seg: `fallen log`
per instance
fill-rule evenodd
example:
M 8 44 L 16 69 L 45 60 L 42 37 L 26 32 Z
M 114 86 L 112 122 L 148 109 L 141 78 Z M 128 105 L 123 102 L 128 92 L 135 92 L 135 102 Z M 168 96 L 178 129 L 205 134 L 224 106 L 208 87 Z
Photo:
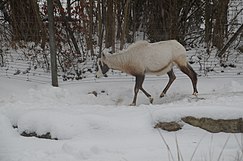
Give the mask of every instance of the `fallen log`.
M 221 132 L 230 133 L 243 133 L 243 120 L 242 118 L 234 119 L 221 119 L 203 118 L 197 118 L 192 116 L 189 116 L 181 118 L 182 121 L 195 127 L 198 127 L 212 133 L 217 133 Z M 177 131 L 181 129 L 183 125 L 181 123 L 175 122 L 159 122 L 153 127 L 155 128 L 159 128 L 168 131 Z
M 182 119 L 184 122 L 196 127 L 198 127 L 213 133 L 223 132 L 228 133 L 243 133 L 243 122 L 242 118 L 236 119 L 226 119 L 228 120 L 221 119 L 217 119 L 217 120 L 210 118 L 197 118 L 190 116 L 182 118 Z

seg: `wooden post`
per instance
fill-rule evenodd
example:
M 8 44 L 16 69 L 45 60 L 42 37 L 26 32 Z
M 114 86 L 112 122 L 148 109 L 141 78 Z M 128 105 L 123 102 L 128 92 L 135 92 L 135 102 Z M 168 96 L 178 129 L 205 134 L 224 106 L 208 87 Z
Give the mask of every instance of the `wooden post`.
M 50 52 L 51 58 L 51 72 L 52 82 L 52 86 L 57 87 L 58 87 L 57 70 L 57 65 L 56 52 L 55 37 L 54 26 L 54 22 L 53 5 L 53 0 L 47 0 L 48 8 L 48 21 L 49 37 Z

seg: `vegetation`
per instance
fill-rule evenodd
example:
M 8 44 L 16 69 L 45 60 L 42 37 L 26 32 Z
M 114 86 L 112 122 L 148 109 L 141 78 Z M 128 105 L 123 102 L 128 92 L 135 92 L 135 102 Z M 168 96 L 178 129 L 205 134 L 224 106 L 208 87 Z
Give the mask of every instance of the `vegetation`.
M 214 53 L 220 52 L 221 64 L 226 63 L 231 52 L 227 52 L 230 47 L 235 49 L 243 45 L 239 43 L 242 36 L 242 26 L 240 20 L 243 11 L 242 2 L 237 0 L 194 0 L 190 1 L 182 0 L 156 0 L 152 1 L 148 0 L 54 0 L 55 31 L 58 62 L 59 70 L 66 80 L 70 74 L 77 79 L 83 78 L 83 73 L 87 72 L 94 72 L 96 59 L 104 48 L 109 48 L 112 52 L 123 49 L 125 45 L 143 39 L 154 42 L 171 39 L 176 39 L 189 49 L 203 49 L 192 63 L 199 61 L 203 57 L 208 58 Z M 24 48 L 34 51 L 38 50 L 38 55 L 34 54 L 28 53 L 28 58 L 34 59 L 38 58 L 37 62 L 44 62 L 47 64 L 41 65 L 45 70 L 49 70 L 48 22 L 47 7 L 47 2 L 44 0 L 28 0 L 24 1 L 18 0 L 0 0 L 0 13 L 1 19 L 0 27 L 2 52 L 0 52 L 2 66 L 6 65 L 6 50 L 13 48 L 17 49 Z M 29 42 L 34 42 L 34 45 L 25 45 Z M 91 65 L 87 66 L 88 61 Z M 230 43 L 227 43 L 230 38 Z

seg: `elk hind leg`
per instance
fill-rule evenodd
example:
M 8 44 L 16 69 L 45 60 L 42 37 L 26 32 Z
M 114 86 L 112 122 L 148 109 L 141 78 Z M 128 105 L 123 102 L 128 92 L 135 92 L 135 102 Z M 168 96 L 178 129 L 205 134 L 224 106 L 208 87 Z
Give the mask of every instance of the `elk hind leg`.
M 189 64 L 185 65 L 187 66 L 179 66 L 181 71 L 187 75 L 191 80 L 193 87 L 193 95 L 197 95 L 198 94 L 197 85 L 197 74 Z
M 169 75 L 169 80 L 166 86 L 160 95 L 160 99 L 162 96 L 163 98 L 169 88 L 176 78 L 175 74 L 174 73 L 172 68 L 169 72 L 167 72 L 168 77 Z

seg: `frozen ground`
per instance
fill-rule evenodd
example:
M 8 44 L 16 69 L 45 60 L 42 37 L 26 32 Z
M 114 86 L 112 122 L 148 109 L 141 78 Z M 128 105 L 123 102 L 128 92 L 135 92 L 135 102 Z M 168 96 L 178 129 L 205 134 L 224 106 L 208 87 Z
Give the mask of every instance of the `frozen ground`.
M 127 106 L 132 100 L 134 83 L 132 79 L 125 79 L 113 80 L 110 78 L 102 78 L 101 80 L 87 81 L 61 82 L 59 88 L 52 87 L 48 84 L 41 84 L 33 82 L 21 81 L 4 77 L 0 77 L 0 161 L 114 161 L 176 161 L 180 160 L 189 161 L 243 161 L 243 135 L 222 133 L 213 134 L 201 129 L 184 124 L 182 130 L 175 132 L 169 132 L 152 128 L 159 121 L 179 121 L 182 116 L 210 117 L 217 119 L 243 118 L 243 78 L 239 76 L 231 78 L 219 77 L 199 77 L 198 89 L 200 98 L 206 98 L 203 100 L 192 99 L 192 88 L 189 79 L 181 77 L 176 80 L 164 98 L 160 99 L 159 95 L 167 81 L 166 76 L 145 80 L 144 86 L 152 95 L 155 99 L 153 106 L 142 93 L 139 93 L 136 107 Z M 19 134 L 24 131 L 31 132 L 35 132 L 40 135 L 50 132 L 53 138 L 59 138 L 55 140 L 42 139 L 34 137 L 24 137 Z M 97 98 L 92 92 L 97 92 Z

